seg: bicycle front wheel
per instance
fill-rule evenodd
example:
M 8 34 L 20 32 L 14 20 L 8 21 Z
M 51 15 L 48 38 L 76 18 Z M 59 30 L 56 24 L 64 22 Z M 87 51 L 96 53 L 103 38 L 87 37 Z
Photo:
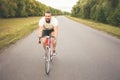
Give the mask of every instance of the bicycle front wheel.
M 49 48 L 46 48 L 45 59 L 45 71 L 47 75 L 49 74 L 50 70 L 50 52 Z

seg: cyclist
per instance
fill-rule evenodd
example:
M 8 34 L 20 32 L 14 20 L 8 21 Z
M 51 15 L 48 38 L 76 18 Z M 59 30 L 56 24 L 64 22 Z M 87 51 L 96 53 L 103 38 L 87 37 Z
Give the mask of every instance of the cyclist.
M 58 22 L 56 18 L 51 15 L 53 14 L 49 11 L 46 11 L 45 14 L 45 16 L 40 19 L 39 24 L 39 43 L 41 43 L 42 42 L 44 50 L 45 48 L 45 40 L 46 40 L 45 36 L 49 36 L 50 35 L 54 37 L 54 39 L 52 39 L 53 52 L 55 56 L 56 46 L 57 39 L 58 33 Z

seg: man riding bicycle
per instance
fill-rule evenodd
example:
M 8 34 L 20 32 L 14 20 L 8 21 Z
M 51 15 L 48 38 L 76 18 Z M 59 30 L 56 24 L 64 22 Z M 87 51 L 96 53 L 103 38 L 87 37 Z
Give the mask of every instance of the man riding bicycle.
M 46 11 L 45 14 L 45 16 L 40 19 L 39 24 L 39 43 L 41 43 L 42 42 L 44 50 L 45 48 L 45 40 L 46 40 L 45 36 L 48 36 L 50 35 L 55 38 L 53 39 L 52 39 L 53 53 L 55 53 L 56 49 L 56 45 L 58 33 L 58 22 L 56 18 L 52 16 L 51 12 L 50 11 Z

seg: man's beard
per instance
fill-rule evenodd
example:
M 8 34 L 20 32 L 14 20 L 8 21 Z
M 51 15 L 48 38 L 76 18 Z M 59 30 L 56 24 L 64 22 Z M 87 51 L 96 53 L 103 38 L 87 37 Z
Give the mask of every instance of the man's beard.
M 50 19 L 45 21 L 48 23 L 50 23 Z

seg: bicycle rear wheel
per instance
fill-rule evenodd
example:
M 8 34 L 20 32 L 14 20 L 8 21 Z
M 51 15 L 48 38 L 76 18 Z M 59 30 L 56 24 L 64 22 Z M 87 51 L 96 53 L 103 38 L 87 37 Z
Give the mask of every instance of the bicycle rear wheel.
M 48 48 L 46 48 L 45 57 L 45 71 L 47 75 L 49 74 L 50 70 L 50 49 Z

